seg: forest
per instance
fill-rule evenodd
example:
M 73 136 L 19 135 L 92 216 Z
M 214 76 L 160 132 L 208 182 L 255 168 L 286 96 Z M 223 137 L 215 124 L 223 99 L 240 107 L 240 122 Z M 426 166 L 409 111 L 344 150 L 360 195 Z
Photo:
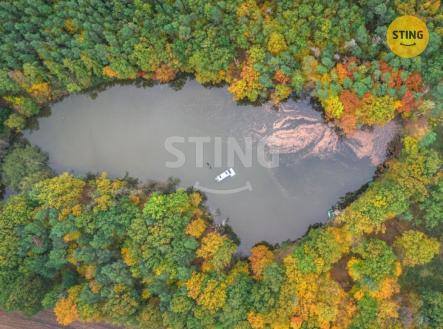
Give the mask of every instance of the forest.
M 78 321 L 111 323 L 129 328 L 218 329 L 360 329 L 443 328 L 443 55 L 443 12 L 440 0 L 336 0 L 266 0 L 165 0 L 13 0 L 0 2 L 0 166 L 2 187 L 17 192 L 0 203 L 0 309 L 30 315 L 52 308 L 61 326 Z M 50 168 L 47 154 L 23 140 L 20 131 L 33 124 L 55 102 L 72 93 L 91 92 L 115 82 L 178 83 L 189 75 L 204 85 L 226 85 L 234 101 L 255 103 L 270 101 L 274 104 L 309 93 L 321 103 L 325 118 L 345 135 L 395 120 L 402 124 L 401 137 L 390 147 L 390 157 L 378 169 L 375 179 L 351 202 L 343 204 L 338 215 L 326 225 L 311 228 L 301 239 L 273 246 L 262 242 L 252 248 L 248 257 L 238 256 L 235 232 L 215 224 L 201 192 L 191 189 L 178 189 L 173 181 L 144 184 L 128 177 L 111 179 L 105 173 L 80 177 L 67 173 L 57 174 Z M 428 47 L 421 56 L 405 59 L 390 52 L 385 42 L 387 26 L 400 15 L 414 15 L 425 21 L 431 35 Z

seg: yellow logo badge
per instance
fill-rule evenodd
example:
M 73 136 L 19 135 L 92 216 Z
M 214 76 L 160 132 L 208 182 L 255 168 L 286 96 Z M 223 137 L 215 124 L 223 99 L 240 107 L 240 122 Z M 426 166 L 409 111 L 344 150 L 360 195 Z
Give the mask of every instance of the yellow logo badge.
M 400 16 L 393 21 L 388 28 L 387 33 L 387 43 L 392 52 L 401 57 L 406 58 L 410 58 L 418 56 L 424 51 L 428 44 L 429 40 L 429 32 L 425 23 L 415 16 Z

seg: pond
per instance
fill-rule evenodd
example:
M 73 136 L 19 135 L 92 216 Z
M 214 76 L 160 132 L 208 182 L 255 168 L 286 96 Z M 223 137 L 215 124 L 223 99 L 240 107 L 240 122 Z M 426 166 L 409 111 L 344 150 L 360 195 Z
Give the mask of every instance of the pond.
M 141 180 L 162 180 L 172 176 L 180 179 L 180 187 L 194 186 L 205 192 L 208 198 L 207 204 L 218 223 L 229 223 L 241 240 L 241 250 L 245 251 L 262 240 L 273 243 L 296 239 L 303 235 L 311 224 L 327 221 L 327 211 L 346 193 L 357 189 L 372 178 L 377 164 L 383 161 L 387 144 L 396 132 L 392 124 L 355 134 L 352 138 L 340 138 L 332 127 L 324 122 L 320 113 L 313 109 L 308 99 L 285 102 L 276 111 L 268 104 L 257 106 L 236 104 L 225 88 L 205 88 L 190 80 L 177 92 L 165 84 L 143 89 L 132 85 L 110 87 L 93 99 L 87 95 L 71 95 L 53 106 L 49 117 L 39 118 L 39 129 L 25 132 L 24 136 L 50 154 L 50 165 L 58 172 L 68 171 L 78 174 L 106 171 L 111 177 L 122 177 L 126 173 Z M 216 183 L 215 177 L 232 166 L 236 175 Z

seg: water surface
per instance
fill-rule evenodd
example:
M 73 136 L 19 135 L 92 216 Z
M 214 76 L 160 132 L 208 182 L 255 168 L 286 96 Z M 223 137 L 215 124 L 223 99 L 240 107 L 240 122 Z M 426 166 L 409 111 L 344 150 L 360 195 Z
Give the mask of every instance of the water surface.
M 143 89 L 135 86 L 116 86 L 106 90 L 93 99 L 86 95 L 73 95 L 54 105 L 51 116 L 39 119 L 39 129 L 24 133 L 33 142 L 49 153 L 52 167 L 58 172 L 69 171 L 79 174 L 104 171 L 113 177 L 129 174 L 142 180 L 152 179 L 161 180 L 171 176 L 179 178 L 183 187 L 195 185 L 208 192 L 208 206 L 216 215 L 217 222 L 228 221 L 242 241 L 241 249 L 245 250 L 258 242 L 265 240 L 271 243 L 276 243 L 302 236 L 310 225 L 327 220 L 327 211 L 345 193 L 357 189 L 372 177 L 375 167 L 370 158 L 372 150 L 362 154 L 355 150 L 365 149 L 360 140 L 341 140 L 330 127 L 323 122 L 319 113 L 314 111 L 307 100 L 287 103 L 277 112 L 267 105 L 259 107 L 235 105 L 225 88 L 204 88 L 191 80 L 179 91 L 172 90 L 169 86 L 161 85 Z M 227 145 L 227 138 L 231 137 L 240 142 L 247 136 L 255 142 L 261 140 L 268 144 L 267 155 L 279 154 L 279 166 L 273 169 L 265 168 L 253 156 L 252 167 L 245 167 L 237 158 L 233 166 L 238 175 L 218 184 L 213 178 L 228 167 L 226 146 L 221 155 L 221 166 L 216 166 L 214 137 L 222 141 L 223 146 Z M 186 155 L 186 162 L 181 168 L 167 168 L 166 163 L 176 159 L 165 147 L 165 141 L 170 136 L 188 137 L 206 137 L 211 141 L 204 144 L 203 166 L 199 168 L 196 158 L 196 148 L 194 143 L 173 144 Z

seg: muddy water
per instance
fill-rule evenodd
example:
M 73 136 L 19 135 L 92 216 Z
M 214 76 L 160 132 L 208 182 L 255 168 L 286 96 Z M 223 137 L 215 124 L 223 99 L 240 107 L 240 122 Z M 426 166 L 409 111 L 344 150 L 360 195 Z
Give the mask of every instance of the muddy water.
M 326 221 L 328 209 L 345 193 L 357 189 L 372 178 L 376 164 L 383 160 L 386 145 L 396 128 L 391 126 L 376 129 L 372 132 L 363 132 L 350 139 L 339 138 L 331 127 L 323 122 L 319 113 L 314 111 L 307 100 L 284 103 L 277 112 L 267 105 L 259 107 L 236 105 L 224 88 L 203 88 L 191 80 L 178 92 L 167 86 L 157 86 L 145 89 L 134 86 L 115 86 L 101 93 L 94 100 L 86 95 L 73 95 L 54 105 L 50 117 L 39 119 L 39 130 L 25 132 L 30 141 L 49 153 L 52 167 L 59 172 L 70 171 L 78 174 L 105 171 L 112 177 L 128 174 L 141 179 L 166 179 L 171 176 L 179 178 L 183 187 L 194 185 L 207 193 L 209 206 L 219 223 L 228 222 L 240 238 L 243 252 L 262 239 L 272 243 L 299 238 L 311 224 Z M 214 177 L 231 166 L 237 174 L 217 184 Z

